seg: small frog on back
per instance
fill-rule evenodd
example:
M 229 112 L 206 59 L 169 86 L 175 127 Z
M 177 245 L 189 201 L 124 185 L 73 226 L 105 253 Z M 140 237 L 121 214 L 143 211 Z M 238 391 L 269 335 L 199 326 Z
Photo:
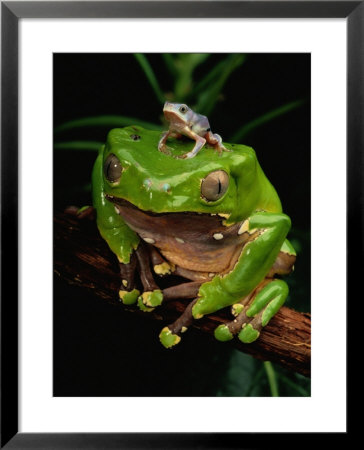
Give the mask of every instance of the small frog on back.
M 223 146 L 221 136 L 217 134 L 212 133 L 208 119 L 206 116 L 199 114 L 195 112 L 185 104 L 165 102 L 163 110 L 164 115 L 169 124 L 169 129 L 164 132 L 158 144 L 158 149 L 163 152 L 168 153 L 166 142 L 169 137 L 181 138 L 182 136 L 186 136 L 196 141 L 194 148 L 191 151 L 180 156 L 177 158 L 193 158 L 201 149 L 207 143 L 216 149 L 220 154 L 224 151 L 230 151 Z

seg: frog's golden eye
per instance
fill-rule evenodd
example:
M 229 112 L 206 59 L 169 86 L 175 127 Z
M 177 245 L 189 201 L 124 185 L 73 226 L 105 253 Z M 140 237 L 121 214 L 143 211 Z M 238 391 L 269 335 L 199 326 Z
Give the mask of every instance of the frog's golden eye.
M 217 170 L 212 172 L 205 177 L 202 181 L 201 186 L 201 193 L 204 199 L 208 201 L 215 201 L 221 198 L 226 192 L 228 188 L 229 184 L 229 176 L 225 171 L 221 170 Z
M 182 105 L 179 107 L 179 111 L 184 114 L 185 113 L 186 113 L 188 109 L 187 105 Z
M 121 164 L 119 160 L 114 154 L 110 154 L 105 161 L 104 166 L 104 173 L 107 180 L 111 183 L 115 183 L 119 181 L 121 177 L 122 169 L 122 168 Z

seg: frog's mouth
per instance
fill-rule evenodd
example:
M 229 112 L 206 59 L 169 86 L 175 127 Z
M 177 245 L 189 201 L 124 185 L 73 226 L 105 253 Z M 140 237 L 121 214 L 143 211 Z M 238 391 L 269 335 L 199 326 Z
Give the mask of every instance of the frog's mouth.
M 227 226 L 222 223 L 225 218 L 214 214 L 190 212 L 166 212 L 158 213 L 142 210 L 124 199 L 106 195 L 106 199 L 113 203 L 116 212 L 122 217 L 126 224 L 146 242 L 158 248 L 163 256 L 177 267 L 191 271 L 211 273 L 220 273 L 228 269 L 236 260 L 242 244 L 247 238 L 248 233 L 240 233 L 242 222 Z
M 236 245 L 240 238 L 239 231 L 241 223 L 234 224 L 230 226 L 223 225 L 224 217 L 214 214 L 191 212 L 166 212 L 158 213 L 142 210 L 126 200 L 106 194 L 106 199 L 113 203 L 116 211 L 122 217 L 129 227 L 139 234 L 142 239 L 157 245 L 166 238 L 173 238 L 177 243 L 194 242 L 204 243 L 212 247 Z

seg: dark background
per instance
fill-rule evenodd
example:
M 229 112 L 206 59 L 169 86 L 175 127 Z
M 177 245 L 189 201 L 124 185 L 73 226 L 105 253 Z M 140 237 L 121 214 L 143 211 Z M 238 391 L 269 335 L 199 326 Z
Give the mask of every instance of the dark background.
M 54 396 L 182 396 L 247 395 L 270 395 L 262 363 L 192 329 L 185 334 L 181 343 L 173 350 L 165 350 L 157 340 L 161 325 L 111 306 L 80 289 L 68 286 L 55 277 L 54 284 Z M 295 272 L 287 278 L 291 292 L 286 305 L 305 312 L 310 309 L 310 54 L 248 54 L 245 63 L 229 77 L 209 118 L 212 131 L 221 134 L 225 142 L 241 126 L 286 103 L 304 99 L 303 105 L 268 122 L 247 135 L 242 143 L 253 147 L 264 171 L 277 190 L 285 212 L 292 218 L 292 230 L 289 236 L 298 253 Z M 67 121 L 84 117 L 114 114 L 133 117 L 155 123 L 161 123 L 162 106 L 154 94 L 140 66 L 132 54 L 54 54 L 54 127 Z M 92 151 L 54 150 L 54 208 L 59 211 L 70 205 L 83 205 L 92 203 L 89 188 L 92 166 L 97 154 Z M 280 395 L 309 395 L 309 380 L 275 366 L 280 382 Z M 83 139 L 104 142 L 108 131 L 107 126 L 72 130 L 55 136 L 55 142 Z M 165 93 L 173 87 L 173 81 L 159 54 L 147 54 L 148 58 Z M 196 72 L 196 77 L 211 70 L 225 55 L 214 54 Z

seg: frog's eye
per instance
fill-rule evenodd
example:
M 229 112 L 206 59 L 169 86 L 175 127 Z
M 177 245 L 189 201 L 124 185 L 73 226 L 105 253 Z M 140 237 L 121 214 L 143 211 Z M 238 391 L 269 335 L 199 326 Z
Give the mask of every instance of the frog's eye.
M 216 171 L 212 172 L 205 177 L 202 181 L 201 188 L 201 193 L 204 198 L 208 201 L 215 201 L 221 198 L 226 192 L 228 188 L 229 184 L 229 176 L 225 171 L 221 170 Z
M 119 160 L 114 154 L 110 154 L 105 161 L 104 166 L 104 173 L 107 180 L 111 183 L 115 183 L 119 181 L 121 176 L 122 168 L 122 167 Z
M 185 113 L 186 113 L 188 109 L 187 105 L 182 105 L 179 107 L 179 111 L 184 114 Z

